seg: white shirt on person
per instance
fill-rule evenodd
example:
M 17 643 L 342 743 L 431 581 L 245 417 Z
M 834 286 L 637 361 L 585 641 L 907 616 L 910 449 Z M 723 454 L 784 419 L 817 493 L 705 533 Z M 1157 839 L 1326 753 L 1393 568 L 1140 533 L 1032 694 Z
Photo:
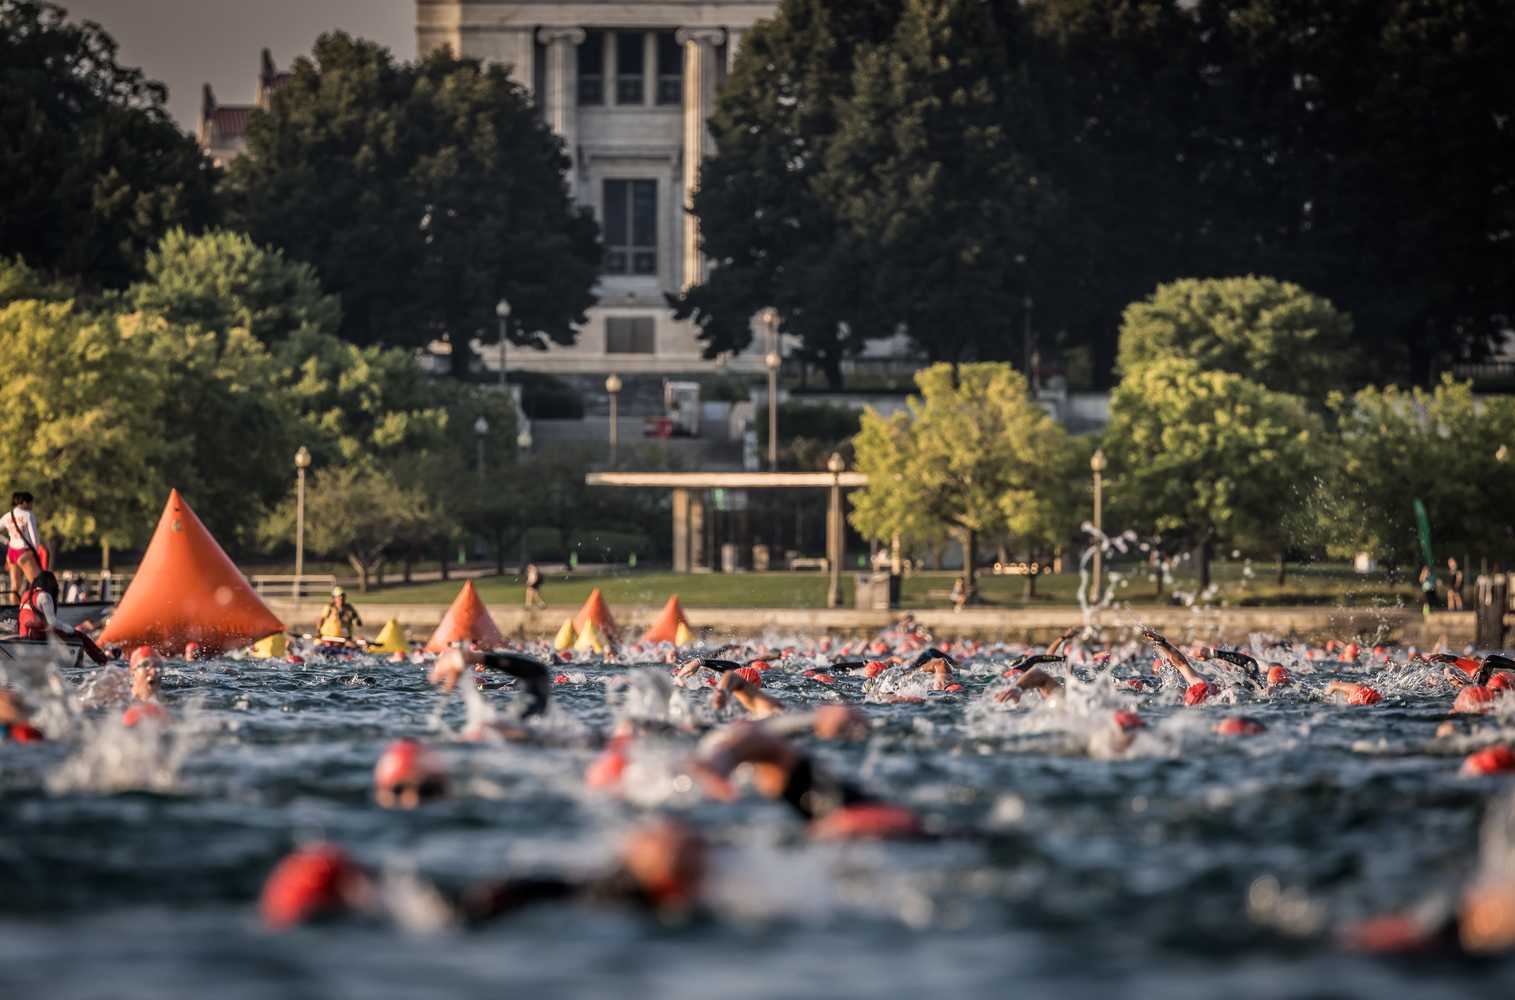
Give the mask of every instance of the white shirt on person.
M 39 590 L 33 599 L 33 606 L 42 616 L 50 628 L 66 634 L 74 634 L 75 628 L 58 618 L 55 604 L 51 595 Z
M 13 550 L 35 549 L 40 547 L 35 518 L 31 511 L 16 506 L 9 514 L 0 519 L 0 524 L 6 528 L 9 536 L 9 548 Z

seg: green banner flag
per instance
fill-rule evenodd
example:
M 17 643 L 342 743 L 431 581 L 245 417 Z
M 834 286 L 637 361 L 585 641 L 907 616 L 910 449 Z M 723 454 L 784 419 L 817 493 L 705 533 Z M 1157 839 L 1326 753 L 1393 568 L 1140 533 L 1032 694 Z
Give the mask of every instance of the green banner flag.
M 1433 579 L 1435 572 L 1435 562 L 1432 550 L 1430 526 L 1427 511 L 1421 500 L 1417 498 L 1413 503 L 1417 524 L 1420 544 L 1426 565 L 1431 568 Z

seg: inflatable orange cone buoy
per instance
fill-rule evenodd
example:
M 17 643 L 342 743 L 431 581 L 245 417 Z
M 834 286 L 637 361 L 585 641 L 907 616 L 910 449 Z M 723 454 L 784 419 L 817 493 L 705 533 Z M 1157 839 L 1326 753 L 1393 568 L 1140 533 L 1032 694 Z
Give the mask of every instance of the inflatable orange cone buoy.
M 670 642 L 676 644 L 680 624 L 688 630 L 688 623 L 676 594 L 670 596 L 660 616 L 642 637 L 642 641 L 648 643 Z
M 578 633 L 582 633 L 587 625 L 592 622 L 602 638 L 614 642 L 618 628 L 603 598 L 599 588 L 594 588 L 573 620 L 574 629 Z
M 198 643 L 204 656 L 244 647 L 271 634 L 283 632 L 285 625 L 270 611 L 178 492 L 172 490 L 152 539 L 131 583 L 98 641 L 103 645 L 149 645 L 162 655 L 175 654 L 192 641 Z
M 473 642 L 486 649 L 498 648 L 504 645 L 504 639 L 482 601 L 477 595 L 473 582 L 469 579 L 463 586 L 424 648 L 426 652 L 441 653 L 457 642 Z

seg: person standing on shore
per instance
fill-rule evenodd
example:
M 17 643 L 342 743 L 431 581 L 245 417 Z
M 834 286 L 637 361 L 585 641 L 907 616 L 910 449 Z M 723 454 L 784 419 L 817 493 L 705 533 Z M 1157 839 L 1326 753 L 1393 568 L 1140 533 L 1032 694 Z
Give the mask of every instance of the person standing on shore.
M 1462 593 L 1465 581 L 1464 574 L 1455 558 L 1449 558 L 1447 562 L 1448 572 L 1448 577 L 1446 597 L 1446 606 L 1448 611 L 1460 611 L 1464 609 L 1464 603 Z
M 530 609 L 545 609 L 549 606 L 540 593 L 542 575 L 536 564 L 532 563 L 527 565 L 525 572 L 525 608 Z
M 35 517 L 32 510 L 33 496 L 24 490 L 13 493 L 11 510 L 0 520 L 8 534 L 9 540 L 6 560 L 11 592 L 18 601 L 24 589 L 23 582 L 28 586 L 36 580 L 40 572 L 45 568 L 41 554 L 42 547 Z

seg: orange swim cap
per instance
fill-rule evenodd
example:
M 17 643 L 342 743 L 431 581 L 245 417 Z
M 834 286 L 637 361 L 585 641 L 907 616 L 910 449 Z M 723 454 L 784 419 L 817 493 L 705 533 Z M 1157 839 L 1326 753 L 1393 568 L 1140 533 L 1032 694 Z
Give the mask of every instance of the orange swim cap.
M 1217 722 L 1212 728 L 1212 732 L 1218 735 L 1233 736 L 1244 736 L 1257 735 L 1266 731 L 1266 727 L 1260 722 L 1254 719 L 1243 717 L 1228 717 Z
M 925 831 L 918 814 L 906 808 L 884 803 L 864 803 L 838 809 L 812 822 L 809 827 L 810 834 L 817 839 L 828 840 L 859 839 L 913 839 L 923 835 Z
M 403 739 L 394 742 L 387 748 L 376 763 L 374 771 L 374 785 L 382 804 L 388 806 L 387 798 L 401 799 L 400 793 L 410 789 L 415 789 L 417 799 L 441 794 L 445 786 L 445 769 L 432 753 L 421 743 L 412 739 Z
M 1465 777 L 1472 777 L 1515 772 L 1515 751 L 1506 746 L 1496 746 L 1477 751 L 1465 758 L 1458 773 Z
M 1186 689 L 1184 697 L 1184 705 L 1191 706 L 1203 703 L 1210 695 L 1213 689 L 1205 682 L 1201 681 L 1191 685 Z
M 1475 714 L 1481 714 L 1491 710 L 1497 697 L 1494 691 L 1487 687 L 1479 685 L 1471 685 L 1460 690 L 1454 700 L 1452 707 L 1452 713 Z
M 185 644 L 183 653 L 184 659 L 188 661 L 193 661 L 200 658 L 202 651 L 201 645 L 197 642 L 192 641 Z
M 1137 713 L 1127 710 L 1116 710 L 1112 717 L 1115 724 L 1123 731 L 1129 731 L 1146 727 L 1146 723 Z
M 1347 704 L 1361 706 L 1376 704 L 1382 701 L 1382 693 L 1363 684 L 1351 692 L 1347 699 Z
M 265 924 L 274 929 L 284 929 L 317 917 L 336 913 L 345 908 L 348 895 L 363 879 L 362 873 L 353 865 L 342 850 L 332 845 L 318 845 L 291 853 L 277 865 L 266 881 L 259 906 Z
M 1494 690 L 1515 690 L 1515 681 L 1509 673 L 1505 672 L 1493 674 L 1488 684 L 1489 689 Z
M 872 679 L 889 668 L 889 664 L 879 660 L 872 660 L 867 663 L 864 672 L 866 677 Z
M 1289 686 L 1292 682 L 1292 677 L 1287 669 L 1281 665 L 1274 664 L 1269 669 L 1266 676 L 1268 686 L 1272 687 L 1283 686 Z
M 154 651 L 152 647 L 144 644 L 134 648 L 129 657 L 129 665 L 134 668 L 144 659 L 155 656 Z
M 752 686 L 761 688 L 763 685 L 760 671 L 750 666 L 736 669 L 734 673 Z

